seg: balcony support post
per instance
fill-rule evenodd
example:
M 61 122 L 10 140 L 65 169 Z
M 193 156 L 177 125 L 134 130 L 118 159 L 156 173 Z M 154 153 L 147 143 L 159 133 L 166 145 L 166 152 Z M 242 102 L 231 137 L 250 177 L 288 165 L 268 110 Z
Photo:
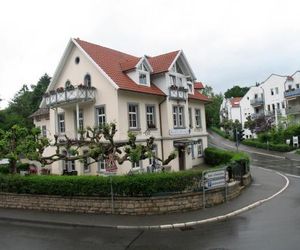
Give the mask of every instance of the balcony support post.
M 57 108 L 54 108 L 54 117 L 55 127 L 54 125 L 55 129 L 55 134 L 58 134 L 58 115 Z
M 77 129 L 76 134 L 78 139 L 81 139 L 79 138 L 80 136 L 78 132 L 79 128 L 80 129 L 79 125 L 80 127 L 79 122 L 79 105 L 80 104 L 76 103 L 76 121 Z

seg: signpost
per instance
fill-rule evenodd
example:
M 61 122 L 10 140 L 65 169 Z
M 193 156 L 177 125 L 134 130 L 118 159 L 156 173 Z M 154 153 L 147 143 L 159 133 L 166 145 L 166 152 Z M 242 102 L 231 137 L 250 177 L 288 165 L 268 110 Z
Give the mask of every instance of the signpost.
M 226 180 L 227 176 L 226 166 L 225 168 L 216 170 L 212 170 L 204 171 L 202 175 L 202 179 L 203 197 L 203 208 L 205 208 L 206 199 L 205 198 L 205 192 L 212 189 L 224 187 L 225 189 L 225 200 L 227 200 L 227 184 Z
M 110 179 L 111 193 L 111 199 L 112 213 L 114 213 L 114 202 L 113 191 L 112 178 L 111 176 L 116 174 L 117 170 L 117 167 L 113 154 L 110 154 L 106 160 L 105 168 L 107 173 L 108 174 Z

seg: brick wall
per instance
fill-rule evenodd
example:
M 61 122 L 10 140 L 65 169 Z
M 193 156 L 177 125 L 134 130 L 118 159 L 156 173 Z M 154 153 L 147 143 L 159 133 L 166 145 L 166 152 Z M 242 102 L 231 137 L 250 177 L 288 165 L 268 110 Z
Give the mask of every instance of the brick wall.
M 74 212 L 81 213 L 112 214 L 112 205 L 110 197 L 66 197 L 60 196 L 38 195 L 4 193 L 0 193 L 0 207 L 5 208 L 13 208 L 32 209 L 48 211 Z M 196 210 L 203 207 L 203 196 L 202 192 L 191 192 L 187 193 L 155 197 L 114 197 L 113 208 L 115 214 L 140 215 L 162 214 L 169 213 Z M 208 207 L 225 202 L 225 191 L 223 187 L 222 189 L 214 189 L 205 193 L 206 207 Z M 241 187 L 239 183 L 235 182 L 228 185 L 227 199 L 229 200 L 234 198 L 239 195 L 244 187 Z M 250 174 L 244 177 L 244 185 L 250 185 L 251 181 L 251 177 Z

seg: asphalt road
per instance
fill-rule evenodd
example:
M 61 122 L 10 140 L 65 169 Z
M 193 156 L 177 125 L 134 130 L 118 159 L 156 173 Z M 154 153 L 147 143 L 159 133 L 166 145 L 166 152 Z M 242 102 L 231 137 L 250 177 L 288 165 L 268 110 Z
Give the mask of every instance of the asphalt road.
M 39 249 L 139 249 L 201 249 L 214 250 L 237 249 L 300 249 L 300 182 L 298 162 L 290 161 L 283 158 L 276 158 L 266 155 L 251 153 L 252 165 L 267 167 L 288 173 L 290 184 L 285 191 L 270 201 L 258 207 L 226 221 L 202 225 L 186 229 L 183 231 L 179 229 L 158 231 L 122 230 L 57 226 L 24 224 L 0 222 L 0 249 L 6 250 L 15 249 L 28 249 L 32 250 Z M 214 142 L 212 137 L 211 143 L 216 143 L 220 146 L 221 143 L 229 143 L 217 138 Z M 260 183 L 255 183 L 258 187 Z M 222 144 L 221 147 L 227 147 Z

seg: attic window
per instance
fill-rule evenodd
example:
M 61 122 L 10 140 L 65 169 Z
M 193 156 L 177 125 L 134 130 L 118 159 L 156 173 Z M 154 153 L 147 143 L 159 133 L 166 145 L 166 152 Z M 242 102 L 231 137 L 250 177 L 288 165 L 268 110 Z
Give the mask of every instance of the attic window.
M 91 76 L 88 74 L 86 74 L 84 78 L 84 85 L 88 87 L 91 87 Z
M 139 83 L 145 85 L 147 84 L 147 77 L 145 73 L 139 73 Z
M 146 62 L 142 62 L 137 68 L 138 74 L 138 83 L 142 85 L 148 85 L 150 82 L 150 78 L 149 69 L 148 69 L 146 64 L 144 63 Z
M 79 56 L 78 58 L 77 56 L 75 59 L 75 64 L 79 64 L 80 60 Z

